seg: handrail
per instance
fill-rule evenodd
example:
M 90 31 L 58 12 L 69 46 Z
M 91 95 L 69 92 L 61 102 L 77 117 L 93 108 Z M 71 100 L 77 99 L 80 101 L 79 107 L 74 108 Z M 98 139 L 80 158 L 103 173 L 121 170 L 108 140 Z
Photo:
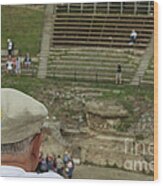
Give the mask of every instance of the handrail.
M 153 8 L 154 4 L 152 1 L 148 1 L 146 2 L 108 2 L 100 3 L 102 2 L 92 3 L 75 3 L 59 4 L 55 6 L 57 6 L 57 10 L 56 10 L 58 13 L 61 12 L 69 13 L 75 11 L 76 13 L 80 13 L 87 12 L 89 8 L 93 15 L 93 13 L 102 13 L 109 14 L 112 12 L 116 12 L 120 14 L 124 14 L 129 12 L 135 15 L 142 13 L 142 14 L 149 15 L 152 13 L 153 15 Z

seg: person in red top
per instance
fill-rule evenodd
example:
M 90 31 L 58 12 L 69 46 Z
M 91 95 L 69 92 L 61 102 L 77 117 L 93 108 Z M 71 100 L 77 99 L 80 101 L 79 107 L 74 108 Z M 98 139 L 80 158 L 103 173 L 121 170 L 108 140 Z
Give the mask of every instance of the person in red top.
M 16 67 L 16 58 L 17 57 L 13 56 L 12 57 L 13 69 L 17 68 Z

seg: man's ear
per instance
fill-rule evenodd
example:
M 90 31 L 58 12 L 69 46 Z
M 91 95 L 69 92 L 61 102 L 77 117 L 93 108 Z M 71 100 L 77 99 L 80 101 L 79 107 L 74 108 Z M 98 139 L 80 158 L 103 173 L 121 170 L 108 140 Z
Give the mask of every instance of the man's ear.
M 43 135 L 41 134 L 43 133 L 40 133 L 36 135 L 32 141 L 31 144 L 30 152 L 31 156 L 32 165 L 33 169 L 35 169 L 38 163 L 39 157 L 39 151 L 41 144 Z

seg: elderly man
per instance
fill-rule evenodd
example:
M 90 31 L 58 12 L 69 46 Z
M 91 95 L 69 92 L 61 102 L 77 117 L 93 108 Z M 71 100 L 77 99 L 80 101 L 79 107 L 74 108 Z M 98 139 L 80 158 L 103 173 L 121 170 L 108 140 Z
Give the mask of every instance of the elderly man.
M 2 96 L 1 105 L 2 109 L 1 142 L 1 162 L 2 166 L 0 168 L 0 172 L 1 176 L 6 176 L 29 177 L 43 177 L 62 178 L 61 176 L 53 172 L 49 172 L 40 174 L 35 173 L 39 158 L 39 149 L 41 144 L 42 136 L 42 128 L 43 124 L 48 112 L 44 105 L 37 101 L 31 97 L 19 91 L 12 89 L 7 88 L 5 89 L 1 89 L 1 98 Z

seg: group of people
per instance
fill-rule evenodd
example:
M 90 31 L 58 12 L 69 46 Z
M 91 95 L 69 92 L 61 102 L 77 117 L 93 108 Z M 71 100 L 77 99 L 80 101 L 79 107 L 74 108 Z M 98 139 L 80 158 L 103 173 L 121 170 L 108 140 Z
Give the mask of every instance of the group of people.
M 72 158 L 67 151 L 66 151 L 63 156 L 62 158 L 61 155 L 58 155 L 57 157 L 54 155 L 48 155 L 45 157 L 44 158 L 43 153 L 40 153 L 38 167 L 37 165 L 36 172 L 38 173 L 51 172 L 55 172 L 60 175 L 66 178 L 67 178 L 71 179 L 73 174 L 74 168 L 74 163 Z
M 20 51 L 16 57 L 14 54 L 14 44 L 11 39 L 8 39 L 7 41 L 8 57 L 6 64 L 6 73 L 8 74 L 12 74 L 16 73 L 14 74 L 19 75 L 21 74 L 21 71 L 22 67 L 26 67 L 24 68 L 29 69 L 32 61 L 31 60 L 30 54 L 28 52 L 25 56 L 23 61 L 23 59 L 20 53 Z

